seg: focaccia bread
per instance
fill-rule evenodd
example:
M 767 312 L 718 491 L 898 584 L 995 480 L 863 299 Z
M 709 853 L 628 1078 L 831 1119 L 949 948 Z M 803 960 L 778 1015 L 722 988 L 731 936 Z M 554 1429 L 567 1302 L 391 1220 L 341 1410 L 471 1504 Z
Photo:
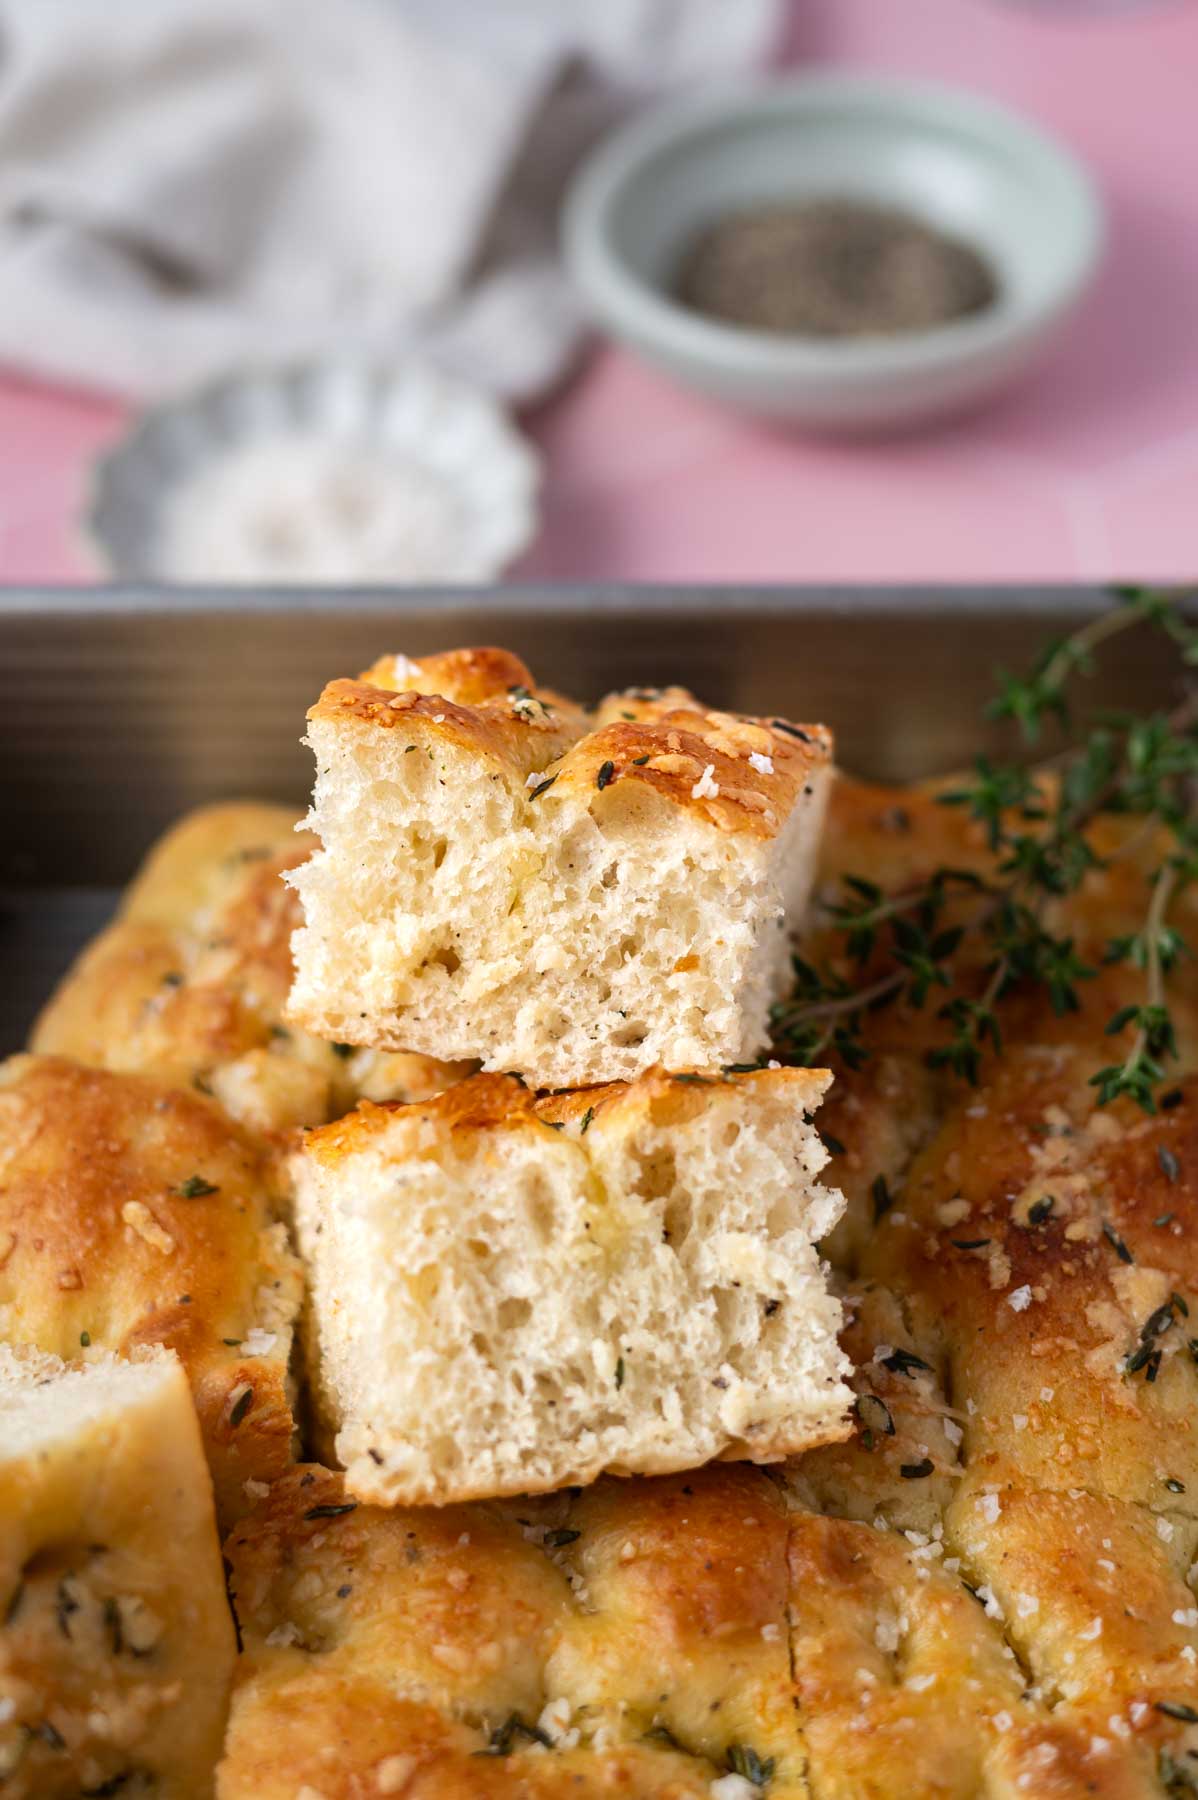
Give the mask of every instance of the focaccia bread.
M 298 1241 L 309 1268 L 316 1374 L 352 1494 L 381 1502 L 438 1503 L 591 1482 L 604 1469 L 625 1475 L 690 1467 L 716 1457 L 765 1461 L 846 1435 L 846 1364 L 836 1344 L 840 1316 L 813 1245 L 835 1222 L 842 1200 L 815 1180 L 828 1157 L 810 1120 L 828 1081 L 820 1071 L 780 1069 L 716 1076 L 649 1074 L 635 1083 L 536 1099 L 515 1077 L 477 1076 L 422 1107 L 372 1107 L 308 1135 L 293 1163 Z
M 1198 1763 L 1198 1483 L 1194 1389 L 1198 1334 L 1198 969 L 1183 958 L 1169 977 L 1179 1071 L 1154 1120 L 1123 1104 L 1096 1109 L 1091 1073 L 1123 1048 L 1105 1029 L 1113 1010 L 1143 996 L 1137 971 L 1111 968 L 1079 986 L 1079 1011 L 1057 1020 L 1043 994 L 1014 994 L 1002 1004 L 1003 1050 L 985 1057 L 975 1089 L 923 1061 L 944 1030 L 934 1008 L 887 1007 L 864 1021 L 870 1062 L 841 1068 L 818 1118 L 849 1208 L 826 1242 L 843 1288 L 854 1435 L 768 1468 L 722 1462 L 688 1474 L 599 1481 L 546 1496 L 416 1510 L 355 1503 L 341 1475 L 310 1467 L 285 1472 L 237 1525 L 227 1547 L 246 1645 L 219 1790 L 224 1800 L 514 1799 L 565 1795 L 745 1800 L 1194 1800 Z M 916 893 L 940 864 L 993 873 L 982 831 L 927 793 L 840 783 L 833 794 L 821 865 L 821 901 L 841 871 L 865 874 L 895 897 Z M 1124 821 L 1100 822 L 1092 836 L 1103 865 L 1045 920 L 1097 966 L 1106 940 L 1143 923 L 1146 848 Z M 582 1122 L 570 1097 L 546 1104 L 541 1132 L 573 1147 Z M 677 695 L 624 698 L 638 720 L 679 703 Z M 1170 915 L 1193 942 L 1198 893 L 1189 892 Z M 78 1133 L 94 1149 L 110 1131 L 81 1114 Z M 78 1329 L 70 1288 L 47 1299 Z
M 349 1110 L 361 1096 L 417 1100 L 430 1097 L 466 1070 L 451 1070 L 420 1056 L 388 1055 L 325 1041 L 283 1024 L 283 1011 L 292 978 L 290 940 L 301 919 L 298 899 L 282 878 L 310 855 L 315 845 L 288 808 L 244 802 L 207 806 L 186 816 L 159 841 L 125 894 L 117 918 L 80 956 L 46 1006 L 30 1040 L 34 1052 L 66 1056 L 97 1067 L 142 1074 L 212 1095 L 236 1120 L 262 1132 L 322 1123 Z
M 796 1509 L 780 1481 L 753 1466 L 720 1464 L 686 1475 L 622 1482 L 605 1478 L 588 1489 L 515 1504 L 393 1510 L 353 1503 L 340 1477 L 317 1467 L 295 1469 L 239 1526 L 225 1547 L 244 1641 L 218 1800 L 358 1800 L 377 1794 L 412 1800 L 553 1800 L 617 1795 L 639 1800 L 923 1800 L 1143 1800 L 1154 1793 L 1158 1745 L 1181 1742 L 1179 1723 L 1157 1714 L 1146 1738 L 1099 1735 L 1087 1713 L 1029 1688 L 992 1615 L 920 1537 Z
M 0 1344 L 0 1791 L 10 1800 L 76 1800 L 79 1795 L 147 1796 L 157 1800 L 207 1800 L 221 1749 L 235 1650 L 209 1481 L 188 1383 L 174 1355 L 142 1349 L 127 1363 L 108 1356 L 73 1367 L 37 1352 L 15 1353 Z
M 304 924 L 294 940 L 296 975 L 287 1016 L 310 1032 L 348 1042 L 454 1059 L 477 1054 L 488 1070 L 513 1070 L 542 1089 L 630 1079 L 652 1067 L 713 1067 L 756 1057 L 768 1041 L 769 1009 L 790 974 L 787 923 L 797 925 L 811 883 L 826 795 L 832 740 L 823 728 L 711 712 L 683 691 L 613 696 L 592 720 L 535 683 L 526 666 L 503 651 L 475 649 L 425 660 L 387 659 L 360 680 L 331 682 L 309 714 L 309 738 L 318 765 L 310 823 L 323 847 L 287 876 L 303 900 Z
M 225 1548 L 244 1643 L 225 1756 L 218 1775 L 218 1800 L 291 1800 L 314 1792 L 329 1800 L 391 1795 L 410 1800 L 546 1800 L 566 1794 L 587 1800 L 616 1794 L 631 1800 L 709 1800 L 715 1769 L 664 1740 L 621 1729 L 596 1742 L 571 1729 L 569 1703 L 551 1706 L 544 1666 L 574 1607 L 568 1575 L 544 1546 L 544 1533 L 490 1508 L 382 1509 L 354 1505 L 339 1476 L 313 1467 L 295 1469 L 236 1531 Z
M 87 1069 L 61 1059 L 19 1056 L 0 1066 L 0 1340 L 69 1357 L 160 1344 L 176 1349 L 191 1383 L 222 1520 L 232 1520 L 246 1504 L 245 1484 L 275 1475 L 288 1464 L 294 1428 L 289 1385 L 289 1353 L 302 1293 L 302 1274 L 277 1214 L 268 1160 L 252 1138 L 225 1118 L 212 1100 L 137 1077 Z

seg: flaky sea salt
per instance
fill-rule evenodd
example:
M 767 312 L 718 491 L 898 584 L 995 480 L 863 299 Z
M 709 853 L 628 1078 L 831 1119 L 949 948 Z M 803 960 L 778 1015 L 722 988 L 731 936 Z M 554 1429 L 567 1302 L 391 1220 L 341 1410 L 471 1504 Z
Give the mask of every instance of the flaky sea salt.
M 465 522 L 456 483 L 412 456 L 365 443 L 349 443 L 322 432 L 298 431 L 262 438 L 225 451 L 182 482 L 165 505 L 159 547 L 159 566 L 166 579 L 248 582 L 316 581 L 431 580 L 460 573 Z

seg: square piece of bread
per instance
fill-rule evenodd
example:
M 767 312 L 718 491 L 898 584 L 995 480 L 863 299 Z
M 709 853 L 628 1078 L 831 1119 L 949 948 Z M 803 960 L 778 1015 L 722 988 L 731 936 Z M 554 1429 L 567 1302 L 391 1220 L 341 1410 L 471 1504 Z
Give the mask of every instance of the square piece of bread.
M 76 1800 L 80 1794 L 152 1795 L 168 1800 L 200 1800 L 211 1795 L 237 1647 L 226 1595 L 211 1487 L 187 1378 L 174 1354 L 144 1349 L 127 1363 L 110 1356 L 79 1367 L 35 1351 L 18 1353 L 0 1344 L 0 1791 L 10 1800 Z
M 383 1503 L 438 1503 L 587 1484 L 600 1475 L 677 1471 L 720 1457 L 764 1462 L 847 1435 L 847 1363 L 836 1341 L 842 1309 L 827 1290 L 815 1243 L 836 1223 L 843 1199 L 815 1181 L 828 1156 L 809 1118 L 831 1078 L 824 1072 L 781 1068 L 734 1075 L 648 1075 L 631 1084 L 536 1099 L 516 1077 L 476 1076 L 424 1105 L 372 1107 L 308 1135 L 294 1162 L 297 1234 L 310 1271 L 316 1388 L 354 1495 Z
M 277 1164 L 252 1135 L 232 1123 L 210 1097 L 129 1075 L 85 1068 L 58 1057 L 17 1056 L 0 1065 L 0 1340 L 69 1358 L 108 1351 L 127 1356 L 139 1346 L 161 1344 L 177 1351 L 190 1382 L 223 1523 L 230 1523 L 247 1504 L 246 1483 L 269 1479 L 288 1465 L 294 1428 L 289 1367 L 293 1328 L 302 1304 L 303 1272 L 289 1245 Z
M 294 938 L 296 973 L 287 1015 L 306 1030 L 341 1041 L 456 1060 L 478 1056 L 487 1070 L 517 1070 L 542 1089 L 630 1079 L 652 1066 L 701 1069 L 754 1058 L 769 1042 L 769 1009 L 789 981 L 788 927 L 797 924 L 812 881 L 830 771 L 831 739 L 825 729 L 709 711 L 681 689 L 613 695 L 592 716 L 542 689 L 519 660 L 499 650 L 471 650 L 414 662 L 390 657 L 356 681 L 333 681 L 309 714 L 309 741 L 318 763 L 310 823 L 323 847 L 286 877 L 301 895 L 305 922 Z

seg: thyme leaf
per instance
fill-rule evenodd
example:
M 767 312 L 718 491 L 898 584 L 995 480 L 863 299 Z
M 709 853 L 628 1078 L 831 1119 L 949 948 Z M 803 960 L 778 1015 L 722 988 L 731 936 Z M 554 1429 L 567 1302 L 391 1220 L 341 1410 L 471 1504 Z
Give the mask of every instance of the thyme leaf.
M 1136 969 L 1144 979 L 1141 999 L 1116 1011 L 1107 1027 L 1112 1038 L 1127 1037 L 1122 1056 L 1090 1077 L 1100 1106 L 1125 1097 L 1152 1114 L 1178 1046 L 1167 994 L 1169 976 L 1190 948 L 1170 917 L 1180 896 L 1198 877 L 1198 689 L 1168 712 L 1074 720 L 1075 683 L 1093 674 L 1098 651 L 1133 629 L 1163 632 L 1177 649 L 1181 672 L 1198 664 L 1198 630 L 1175 591 L 1120 587 L 1111 606 L 1070 635 L 1047 644 L 1026 673 L 1002 672 L 987 716 L 1013 725 L 1025 751 L 1039 748 L 1050 729 L 1067 734 L 1065 747 L 1038 765 L 980 755 L 961 784 L 938 797 L 979 825 L 995 861 L 992 878 L 945 866 L 911 891 L 890 894 L 862 875 L 844 875 L 841 896 L 825 909 L 834 945 L 821 965 L 796 956 L 792 996 L 772 1010 L 776 1052 L 790 1062 L 811 1065 L 835 1058 L 852 1071 L 868 1060 L 865 1025 L 873 1011 L 899 1003 L 916 1010 L 933 1006 L 944 1033 L 925 1054 L 929 1066 L 975 1085 L 986 1053 L 1002 1049 L 1001 1004 L 1015 989 L 1041 990 L 1059 1016 L 1078 1009 L 1078 986 L 1095 975 L 1068 934 L 1051 929 L 1052 905 L 1075 894 L 1088 873 L 1103 866 L 1087 829 L 1103 811 L 1138 818 L 1134 841 L 1162 845 L 1148 869 L 1149 894 L 1141 930 L 1108 943 L 1103 961 Z M 1158 1104 L 1174 1105 L 1181 1096 L 1175 1087 Z

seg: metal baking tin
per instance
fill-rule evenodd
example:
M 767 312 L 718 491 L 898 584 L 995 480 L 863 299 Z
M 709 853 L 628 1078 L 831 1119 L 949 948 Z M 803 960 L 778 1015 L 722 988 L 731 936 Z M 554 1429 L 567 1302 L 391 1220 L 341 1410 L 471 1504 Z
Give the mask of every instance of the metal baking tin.
M 255 797 L 305 804 L 312 764 L 300 742 L 305 712 L 329 677 L 355 673 L 385 651 L 421 655 L 460 644 L 503 644 L 525 657 L 541 680 L 590 699 L 616 686 L 680 682 L 720 707 L 825 721 L 834 728 L 842 767 L 899 781 L 952 769 L 998 740 L 982 718 L 996 666 L 1022 667 L 1049 636 L 1069 630 L 1105 603 L 1101 591 L 1072 588 L 499 588 L 471 590 L 288 593 L 133 589 L 18 591 L 0 595 L 0 1052 L 19 1047 L 33 1012 L 76 948 L 102 923 L 145 849 L 174 818 L 191 806 L 220 798 Z M 1088 691 L 1095 706 L 1166 705 L 1179 683 L 1176 656 L 1152 633 L 1130 636 Z

